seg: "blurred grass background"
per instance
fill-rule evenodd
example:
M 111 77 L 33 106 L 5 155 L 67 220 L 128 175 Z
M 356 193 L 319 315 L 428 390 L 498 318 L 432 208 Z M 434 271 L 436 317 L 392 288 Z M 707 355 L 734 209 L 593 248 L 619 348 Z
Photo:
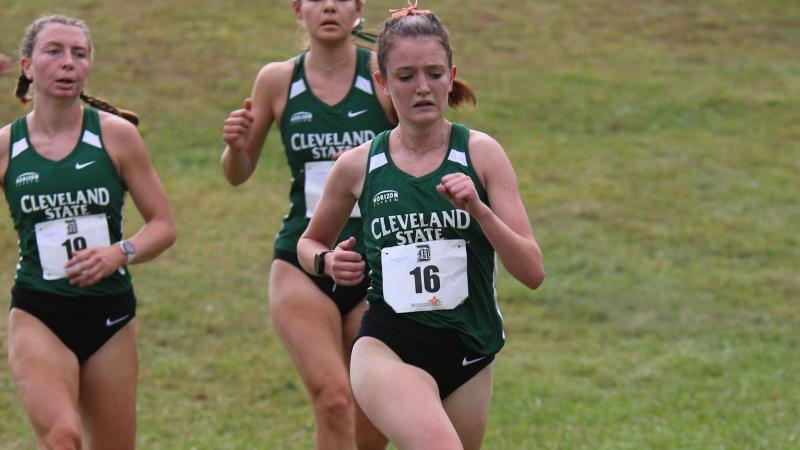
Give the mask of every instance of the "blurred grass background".
M 800 239 L 800 2 L 792 0 L 535 0 L 424 0 L 420 6 L 436 11 L 450 29 L 459 74 L 475 88 L 480 102 L 477 110 L 454 113 L 450 117 L 496 136 L 510 155 L 549 273 L 544 286 L 532 293 L 504 273 L 498 288 L 509 340 L 496 362 L 494 403 L 484 449 L 786 449 L 800 446 Z M 248 96 L 256 72 L 265 62 L 285 59 L 301 50 L 303 38 L 286 0 L 222 2 L 175 0 L 160 2 L 6 0 L 0 16 L 0 52 L 14 55 L 25 27 L 40 14 L 57 12 L 84 18 L 91 28 L 96 52 L 89 92 L 142 115 L 140 128 L 169 195 L 179 228 L 179 243 L 156 261 L 134 268 L 140 332 L 139 449 L 312 449 L 314 419 L 301 383 L 270 324 L 265 290 L 274 234 L 287 207 L 288 175 L 277 134 L 271 134 L 255 176 L 240 188 L 228 187 L 219 168 L 222 120 Z M 32 449 L 34 440 L 11 383 L 7 362 L 7 315 L 0 316 L 0 448 Z M 16 237 L 7 212 L 0 216 L 0 292 L 9 292 L 17 256 Z M 7 123 L 26 112 L 13 97 L 15 77 L 0 79 L 0 122 Z M 378 30 L 389 9 L 403 6 L 404 1 L 369 0 L 366 6 L 367 28 Z M 141 223 L 132 208 L 126 228 L 134 231 Z

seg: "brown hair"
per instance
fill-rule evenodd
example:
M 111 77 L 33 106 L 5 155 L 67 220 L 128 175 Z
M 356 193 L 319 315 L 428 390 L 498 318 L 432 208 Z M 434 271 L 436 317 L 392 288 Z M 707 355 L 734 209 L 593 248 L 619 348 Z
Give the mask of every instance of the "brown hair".
M 384 23 L 384 27 L 378 37 L 378 47 L 377 54 L 379 71 L 385 78 L 387 74 L 387 64 L 388 54 L 397 38 L 404 38 L 430 36 L 438 38 L 447 56 L 448 67 L 453 68 L 452 60 L 453 52 L 449 42 L 448 31 L 435 15 L 429 11 L 420 11 L 410 7 L 405 14 L 395 14 Z M 467 102 L 476 106 L 477 102 L 473 89 L 465 82 L 457 78 L 453 80 L 453 88 L 448 97 L 448 102 L 451 107 L 458 108 L 462 103 Z
M 23 58 L 32 59 L 33 51 L 39 34 L 47 25 L 55 23 L 79 28 L 86 35 L 90 60 L 93 54 L 92 43 L 89 29 L 84 21 L 60 15 L 49 15 L 40 17 L 30 24 L 26 30 L 19 48 L 19 56 Z M 135 125 L 139 125 L 139 116 L 133 112 L 120 109 L 101 99 L 89 96 L 81 92 L 80 97 L 84 102 L 97 109 L 117 115 L 127 120 Z M 28 103 L 32 98 L 29 92 L 30 85 L 34 82 L 22 72 L 18 79 L 15 95 L 24 104 Z

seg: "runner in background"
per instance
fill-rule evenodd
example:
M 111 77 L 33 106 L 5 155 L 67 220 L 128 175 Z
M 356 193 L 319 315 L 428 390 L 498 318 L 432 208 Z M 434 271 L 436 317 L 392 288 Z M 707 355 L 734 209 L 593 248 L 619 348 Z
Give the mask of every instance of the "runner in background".
M 311 399 L 316 420 L 316 448 L 384 449 L 387 441 L 369 422 L 357 408 L 350 389 L 348 370 L 351 343 L 367 305 L 365 301 L 367 282 L 349 286 L 337 285 L 320 270 L 310 275 L 301 270 L 295 247 L 314 210 L 334 158 L 391 127 L 396 118 L 389 99 L 373 82 L 375 55 L 369 50 L 356 46 L 351 37 L 363 7 L 362 0 L 294 0 L 291 4 L 294 13 L 307 32 L 308 49 L 296 57 L 265 65 L 257 75 L 250 98 L 246 99 L 242 108 L 231 112 L 224 124 L 223 138 L 227 145 L 221 156 L 222 171 L 233 186 L 247 181 L 256 169 L 267 134 L 274 123 L 280 131 L 291 176 L 289 188 L 290 208 L 276 237 L 269 281 L 269 298 L 272 320 L 300 375 Z M 348 222 L 336 232 L 345 247 L 352 250 L 351 257 L 360 260 L 364 251 L 359 212 L 350 208 Z

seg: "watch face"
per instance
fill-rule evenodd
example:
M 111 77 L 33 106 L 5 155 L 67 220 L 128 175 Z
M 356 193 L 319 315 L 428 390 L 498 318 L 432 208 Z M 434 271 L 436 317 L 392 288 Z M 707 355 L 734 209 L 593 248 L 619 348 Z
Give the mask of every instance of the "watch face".
M 125 253 L 129 255 L 131 255 L 135 253 L 135 248 L 133 244 L 128 241 L 122 241 L 122 247 Z

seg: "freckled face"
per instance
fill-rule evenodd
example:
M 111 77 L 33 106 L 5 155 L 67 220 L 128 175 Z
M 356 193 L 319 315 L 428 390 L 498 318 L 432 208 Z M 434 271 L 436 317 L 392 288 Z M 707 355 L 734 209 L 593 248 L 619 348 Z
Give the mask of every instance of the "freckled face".
M 452 89 L 452 82 L 455 77 L 455 68 L 448 67 L 447 55 L 438 38 L 432 37 L 397 38 L 387 55 L 386 62 L 386 78 L 382 83 L 388 90 L 400 118 L 413 122 L 424 123 L 440 119 L 448 105 L 448 96 Z
M 39 33 L 33 50 L 31 59 L 22 58 L 21 62 L 23 73 L 34 82 L 34 87 L 38 95 L 45 95 L 63 98 L 77 97 L 83 89 L 90 75 L 91 58 L 89 41 L 84 31 L 77 27 L 63 24 L 53 23 L 45 26 Z

